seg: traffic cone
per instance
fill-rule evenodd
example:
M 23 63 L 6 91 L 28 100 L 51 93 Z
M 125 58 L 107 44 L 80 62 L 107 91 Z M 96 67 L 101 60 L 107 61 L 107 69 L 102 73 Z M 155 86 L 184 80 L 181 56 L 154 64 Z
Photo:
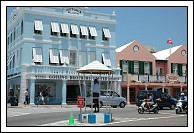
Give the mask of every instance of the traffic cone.
M 66 123 L 70 125 L 71 125 L 75 124 L 74 120 L 73 111 L 71 111 L 70 117 L 68 122 Z

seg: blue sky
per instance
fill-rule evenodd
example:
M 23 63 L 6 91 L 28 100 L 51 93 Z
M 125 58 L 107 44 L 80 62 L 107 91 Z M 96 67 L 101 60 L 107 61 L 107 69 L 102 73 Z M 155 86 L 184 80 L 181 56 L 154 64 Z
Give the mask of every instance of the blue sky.
M 172 47 L 175 46 L 183 44 L 183 45 L 187 46 L 187 23 L 188 25 L 187 19 L 188 15 L 187 11 L 187 7 L 156 7 L 152 6 L 146 7 L 137 7 L 129 6 L 121 7 L 123 6 L 117 7 L 113 6 L 115 7 L 89 7 L 91 11 L 95 12 L 99 12 L 104 13 L 111 14 L 114 10 L 116 14 L 116 19 L 117 23 L 116 28 L 116 46 L 117 48 L 130 42 L 134 40 L 137 40 L 144 45 L 149 45 L 155 47 L 157 51 L 169 48 L 171 47 L 166 42 L 170 37 L 173 43 Z M 9 17 L 10 13 L 16 8 L 14 7 L 8 7 L 7 10 L 7 17 Z

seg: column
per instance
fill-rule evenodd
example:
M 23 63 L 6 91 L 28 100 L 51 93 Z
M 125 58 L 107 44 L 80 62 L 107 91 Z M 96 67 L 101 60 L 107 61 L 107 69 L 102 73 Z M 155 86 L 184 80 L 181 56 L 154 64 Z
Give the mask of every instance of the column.
M 121 95 L 121 81 L 119 79 L 117 89 L 119 95 Z
M 164 92 L 164 86 L 162 86 L 162 92 Z
M 66 102 L 66 91 L 67 87 L 66 89 L 67 84 L 66 86 L 66 80 L 62 80 L 62 105 L 67 105 Z
M 180 90 L 182 93 L 183 89 L 182 86 L 181 86 Z
M 127 88 L 127 104 L 130 104 L 129 97 L 129 85 Z
M 147 90 L 147 85 L 145 85 L 145 90 Z
M 35 105 L 34 101 L 35 93 L 35 78 L 31 78 L 30 81 L 30 89 L 28 89 L 30 92 L 30 105 L 33 105 L 31 106 Z

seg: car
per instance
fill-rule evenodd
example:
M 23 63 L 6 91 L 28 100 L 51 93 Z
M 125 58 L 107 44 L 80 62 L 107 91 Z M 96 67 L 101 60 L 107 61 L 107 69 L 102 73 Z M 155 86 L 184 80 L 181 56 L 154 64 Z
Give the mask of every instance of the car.
M 140 106 L 144 99 L 146 99 L 148 93 L 151 93 L 153 96 L 154 102 L 156 98 L 157 99 L 160 98 L 160 101 L 157 102 L 158 104 L 159 109 L 163 109 L 165 107 L 169 107 L 171 109 L 175 109 L 176 103 L 177 103 L 177 99 L 176 99 L 165 93 L 160 91 L 152 90 L 140 90 L 139 92 L 138 90 L 137 97 L 137 101 L 136 105 L 139 106 Z
M 102 90 L 100 92 L 100 99 L 99 97 L 100 101 L 99 99 L 100 104 L 100 108 L 103 106 L 107 106 L 105 105 L 109 106 L 109 105 L 114 108 L 118 107 L 119 106 L 120 108 L 124 108 L 126 106 L 127 102 L 126 98 L 125 98 L 121 96 L 117 93 L 116 92 L 111 90 L 112 91 Z M 92 107 L 91 106 L 91 96 L 89 95 L 87 95 L 86 102 L 86 106 Z M 110 101 L 109 99 L 110 97 Z

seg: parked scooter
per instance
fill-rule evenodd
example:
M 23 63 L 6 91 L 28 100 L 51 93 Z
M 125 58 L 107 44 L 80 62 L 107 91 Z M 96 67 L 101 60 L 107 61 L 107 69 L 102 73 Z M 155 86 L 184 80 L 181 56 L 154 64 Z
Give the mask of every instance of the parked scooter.
M 178 100 L 178 101 L 175 108 L 176 114 L 185 113 L 187 113 L 187 102 L 182 100 Z
M 145 112 L 150 112 L 148 113 L 153 112 L 156 114 L 159 112 L 159 108 L 157 102 L 157 101 L 161 100 L 159 99 L 154 100 L 156 101 L 153 105 L 152 104 L 150 108 L 147 107 L 147 100 L 144 99 L 142 103 L 138 108 L 138 112 L 139 114 L 143 114 Z

